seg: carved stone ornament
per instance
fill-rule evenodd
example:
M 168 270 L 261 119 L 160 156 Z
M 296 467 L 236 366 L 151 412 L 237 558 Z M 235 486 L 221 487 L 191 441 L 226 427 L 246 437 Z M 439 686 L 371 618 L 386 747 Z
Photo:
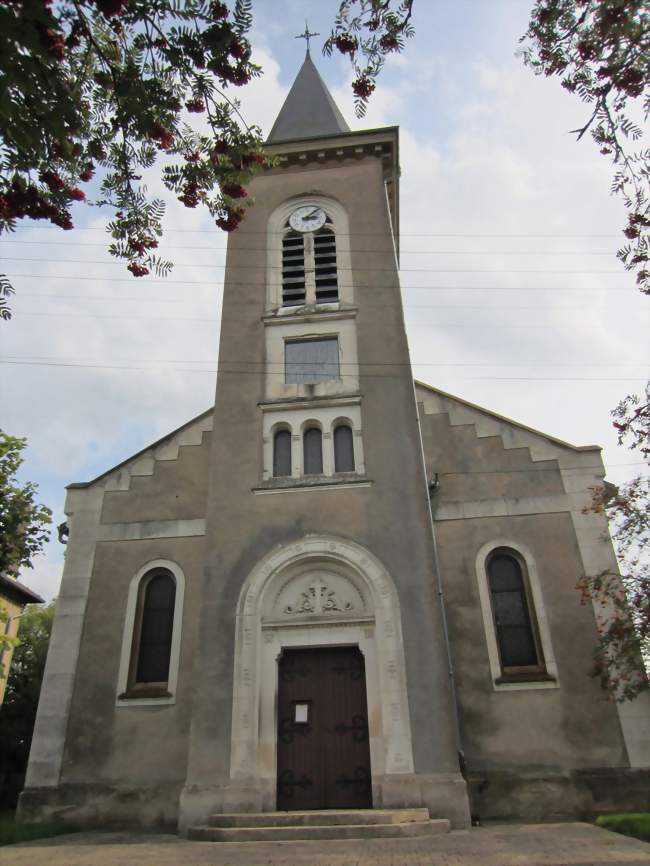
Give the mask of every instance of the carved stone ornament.
M 335 591 L 329 589 L 323 581 L 318 579 L 313 582 L 305 591 L 301 592 L 298 600 L 284 608 L 285 614 L 323 614 L 339 612 L 350 612 L 354 606 L 351 601 L 340 601 Z

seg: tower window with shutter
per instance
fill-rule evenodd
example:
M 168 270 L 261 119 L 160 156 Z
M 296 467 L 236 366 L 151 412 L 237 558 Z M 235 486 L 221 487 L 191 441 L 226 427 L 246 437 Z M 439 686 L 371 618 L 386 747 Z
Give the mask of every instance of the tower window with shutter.
M 282 303 L 283 307 L 336 303 L 339 299 L 336 240 L 331 219 L 327 217 L 324 225 L 317 232 L 296 232 L 286 223 L 282 240 Z

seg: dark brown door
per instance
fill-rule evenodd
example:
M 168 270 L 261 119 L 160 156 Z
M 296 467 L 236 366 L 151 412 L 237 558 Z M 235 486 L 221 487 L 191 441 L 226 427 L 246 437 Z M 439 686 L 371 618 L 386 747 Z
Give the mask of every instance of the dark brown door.
M 370 762 L 364 657 L 356 646 L 318 649 L 284 650 L 279 664 L 278 715 L 278 760 L 277 809 L 282 810 L 368 808 L 372 807 Z

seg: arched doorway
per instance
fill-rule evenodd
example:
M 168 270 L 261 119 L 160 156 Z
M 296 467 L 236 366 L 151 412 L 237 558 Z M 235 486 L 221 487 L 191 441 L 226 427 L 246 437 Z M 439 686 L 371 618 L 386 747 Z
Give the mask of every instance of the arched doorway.
M 279 748 L 278 703 L 282 696 L 279 691 L 282 658 L 299 650 L 325 653 L 345 648 L 363 660 L 367 717 L 367 743 L 370 760 L 370 785 L 366 805 L 381 803 L 381 784 L 387 776 L 413 773 L 413 764 L 399 604 L 392 580 L 380 562 L 360 545 L 338 538 L 307 535 L 303 540 L 272 552 L 256 566 L 241 590 L 237 612 L 231 752 L 231 786 L 254 786 L 260 791 L 264 810 L 278 808 L 278 762 Z M 288 699 L 303 704 L 310 700 L 306 692 L 302 702 L 297 695 Z M 349 726 L 353 721 L 341 719 L 335 723 Z M 300 708 L 301 718 L 309 709 Z M 351 752 L 352 763 L 359 753 Z M 363 768 L 362 762 L 350 770 Z

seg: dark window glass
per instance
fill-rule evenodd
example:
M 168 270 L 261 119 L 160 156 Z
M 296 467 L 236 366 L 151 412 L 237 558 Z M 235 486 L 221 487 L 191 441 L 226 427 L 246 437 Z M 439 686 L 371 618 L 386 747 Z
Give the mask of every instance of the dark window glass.
M 176 587 L 173 577 L 167 572 L 161 572 L 152 577 L 146 584 L 142 601 L 142 610 L 135 683 L 168 682 Z
M 304 250 L 304 239 L 302 235 L 295 233 L 290 233 L 284 237 L 282 244 L 282 292 L 283 306 L 304 305 L 305 301 L 305 273 Z
M 322 455 L 322 437 L 320 429 L 316 428 L 311 428 L 306 430 L 303 437 L 304 459 L 304 475 L 313 475 L 322 474 L 323 470 Z
M 274 436 L 273 465 L 273 473 L 274 477 L 290 476 L 292 474 L 291 457 L 291 433 L 287 430 L 278 430 Z
M 490 558 L 488 565 L 488 573 L 498 642 L 502 668 L 538 666 L 540 662 L 538 657 L 521 567 L 518 561 L 511 555 L 499 553 Z
M 334 432 L 334 446 L 335 472 L 353 472 L 355 468 L 353 445 L 353 437 L 351 428 L 346 425 L 341 425 L 336 428 Z
M 285 384 L 312 384 L 324 381 L 339 379 L 339 364 L 338 339 L 334 337 L 322 339 L 291 341 L 285 343 Z

